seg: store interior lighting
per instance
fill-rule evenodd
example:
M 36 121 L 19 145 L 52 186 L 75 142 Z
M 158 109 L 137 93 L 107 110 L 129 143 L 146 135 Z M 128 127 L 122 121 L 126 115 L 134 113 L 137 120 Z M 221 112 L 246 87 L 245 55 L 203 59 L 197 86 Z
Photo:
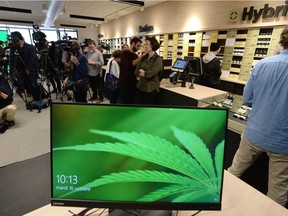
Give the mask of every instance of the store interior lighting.
M 121 3 L 128 4 L 134 6 L 144 7 L 144 2 L 142 1 L 133 1 L 119 0 L 113 0 L 111 1 Z

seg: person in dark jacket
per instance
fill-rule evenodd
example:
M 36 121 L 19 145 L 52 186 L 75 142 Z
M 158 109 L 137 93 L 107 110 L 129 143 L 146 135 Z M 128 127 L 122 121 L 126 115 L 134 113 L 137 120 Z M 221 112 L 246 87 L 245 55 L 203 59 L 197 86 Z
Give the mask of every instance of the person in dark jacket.
M 202 84 L 209 87 L 216 87 L 220 82 L 220 77 L 222 73 L 221 70 L 221 63 L 219 59 L 218 59 L 216 55 L 220 53 L 221 48 L 220 47 L 217 43 L 211 43 L 210 48 L 210 52 L 209 52 L 203 56 L 202 61 L 203 69 Z
M 88 61 L 85 55 L 81 53 L 80 52 L 80 44 L 76 41 L 72 41 L 71 50 L 72 48 L 70 63 L 71 68 L 72 66 L 72 74 L 66 78 L 63 82 L 64 89 L 70 89 L 72 86 L 74 97 L 75 102 L 80 102 L 87 103 L 87 97 L 88 85 L 87 86 L 88 79 Z
M 41 101 L 41 93 L 40 88 L 37 82 L 38 75 L 37 66 L 37 62 L 38 62 L 35 48 L 33 45 L 26 43 L 21 33 L 17 31 L 10 33 L 14 40 L 7 42 L 12 46 L 10 53 L 10 76 L 14 82 L 17 77 L 17 83 L 14 84 L 21 90 L 25 89 L 27 93 L 32 94 L 33 98 L 33 101 Z M 12 43 L 16 42 L 16 44 Z

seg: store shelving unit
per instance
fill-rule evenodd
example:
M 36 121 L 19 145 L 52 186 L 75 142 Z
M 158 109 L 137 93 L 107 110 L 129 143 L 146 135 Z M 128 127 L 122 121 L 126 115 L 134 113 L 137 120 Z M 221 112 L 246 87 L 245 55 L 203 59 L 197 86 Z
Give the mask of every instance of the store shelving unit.
M 217 56 L 222 62 L 222 70 L 227 71 L 228 75 L 227 79 L 246 82 L 254 65 L 259 61 L 267 56 L 270 56 L 274 54 L 277 45 L 279 41 L 279 38 L 284 26 L 277 26 L 273 27 L 261 27 L 257 28 L 218 30 L 220 31 L 189 32 L 154 35 L 160 43 L 160 47 L 158 54 L 165 59 L 171 59 L 173 63 L 178 58 L 184 58 L 184 56 L 190 56 L 203 57 L 209 50 L 211 42 L 217 42 L 221 48 L 221 52 Z M 130 38 L 118 38 L 116 39 L 104 39 L 100 41 L 110 44 L 112 51 L 115 49 L 121 49 L 121 46 L 125 43 L 130 43 Z M 145 40 L 145 36 L 141 36 L 141 40 Z

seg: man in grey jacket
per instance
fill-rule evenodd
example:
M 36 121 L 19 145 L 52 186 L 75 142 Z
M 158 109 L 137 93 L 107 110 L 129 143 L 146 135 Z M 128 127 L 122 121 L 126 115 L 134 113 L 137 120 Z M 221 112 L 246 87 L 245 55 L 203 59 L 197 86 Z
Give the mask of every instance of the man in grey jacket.
M 88 100 L 91 101 L 96 100 L 96 103 L 99 103 L 103 102 L 103 90 L 104 86 L 102 76 L 102 66 L 104 63 L 103 57 L 102 53 L 98 50 L 96 44 L 94 40 L 90 40 L 88 43 L 89 50 L 87 54 L 88 64 L 89 74 L 88 72 L 88 77 L 90 88 L 91 88 L 93 93 L 91 98 Z

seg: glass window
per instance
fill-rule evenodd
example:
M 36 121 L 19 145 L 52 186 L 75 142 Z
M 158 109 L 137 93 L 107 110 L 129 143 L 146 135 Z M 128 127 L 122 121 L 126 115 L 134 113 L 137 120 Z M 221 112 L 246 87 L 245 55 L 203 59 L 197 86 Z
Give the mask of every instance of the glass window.
M 69 37 L 74 38 L 78 38 L 78 36 L 77 31 L 64 31 L 60 30 L 60 38 L 62 39 L 64 38 L 62 37 L 67 35 Z
M 41 30 L 41 32 L 43 32 L 46 36 L 46 40 L 50 42 L 55 41 L 59 40 L 58 39 L 57 33 L 56 29 L 55 31 L 51 30 Z
M 0 41 L 4 42 L 8 41 L 7 40 L 8 31 L 6 30 L 1 30 L 0 28 Z

